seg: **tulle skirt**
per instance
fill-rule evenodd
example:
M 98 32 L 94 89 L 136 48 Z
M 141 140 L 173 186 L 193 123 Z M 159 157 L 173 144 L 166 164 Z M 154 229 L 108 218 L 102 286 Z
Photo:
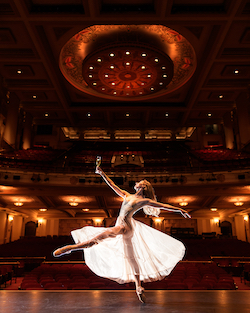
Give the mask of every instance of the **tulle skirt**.
M 90 248 L 84 249 L 85 262 L 91 270 L 99 276 L 111 279 L 119 283 L 126 283 L 135 281 L 135 275 L 140 274 L 140 280 L 146 282 L 160 280 L 169 275 L 172 270 L 175 266 L 183 257 L 185 253 L 185 248 L 182 242 L 170 236 L 136 220 L 132 219 L 131 224 L 133 230 L 130 237 L 123 235 L 118 235 L 115 237 L 105 239 Z M 73 238 L 76 243 L 84 242 L 91 239 L 106 230 L 108 228 L 102 227 L 87 226 L 80 229 L 75 230 L 71 232 Z

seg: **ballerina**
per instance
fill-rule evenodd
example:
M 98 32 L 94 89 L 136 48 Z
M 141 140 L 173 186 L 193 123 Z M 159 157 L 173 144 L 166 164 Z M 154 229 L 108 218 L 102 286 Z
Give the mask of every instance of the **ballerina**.
M 190 218 L 188 212 L 181 208 L 178 208 L 168 204 L 157 202 L 153 188 L 147 180 L 143 180 L 135 184 L 135 194 L 131 194 L 126 191 L 121 189 L 104 173 L 100 167 L 100 161 L 97 160 L 96 173 L 102 176 L 107 185 L 112 188 L 117 195 L 123 198 L 123 200 L 118 218 L 114 227 L 109 228 L 88 226 L 70 232 L 76 244 L 65 246 L 54 251 L 53 256 L 58 257 L 76 250 L 84 249 L 85 262 L 93 272 L 100 276 L 122 283 L 134 282 L 136 287 L 136 292 L 138 297 L 141 302 L 145 302 L 144 288 L 142 287 L 141 282 L 148 282 L 162 279 L 168 275 L 185 254 L 185 247 L 180 241 L 166 234 L 133 219 L 133 215 L 139 210 L 143 208 L 145 214 L 149 215 L 158 216 L 161 209 L 179 213 L 186 218 Z

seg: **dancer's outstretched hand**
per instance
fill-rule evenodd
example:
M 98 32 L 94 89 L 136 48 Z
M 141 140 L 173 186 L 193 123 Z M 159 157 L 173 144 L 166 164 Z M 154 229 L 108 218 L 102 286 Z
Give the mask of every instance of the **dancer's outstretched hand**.
M 102 173 L 102 171 L 100 167 L 98 165 L 95 170 L 95 173 L 101 175 Z
M 189 214 L 187 211 L 183 210 L 180 210 L 182 211 L 180 212 L 184 218 L 191 218 L 191 214 L 190 216 Z

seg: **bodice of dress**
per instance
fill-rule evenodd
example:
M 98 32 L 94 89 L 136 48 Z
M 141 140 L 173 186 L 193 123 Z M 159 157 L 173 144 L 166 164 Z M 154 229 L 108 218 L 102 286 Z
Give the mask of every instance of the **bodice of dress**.
M 122 224 L 125 226 L 129 226 L 127 227 L 132 228 L 131 224 L 131 220 L 136 211 L 137 211 L 141 208 L 136 208 L 138 207 L 134 205 L 135 203 L 135 201 L 131 200 L 128 201 L 125 199 L 122 204 L 119 215 L 116 222 L 116 225 L 120 225 Z

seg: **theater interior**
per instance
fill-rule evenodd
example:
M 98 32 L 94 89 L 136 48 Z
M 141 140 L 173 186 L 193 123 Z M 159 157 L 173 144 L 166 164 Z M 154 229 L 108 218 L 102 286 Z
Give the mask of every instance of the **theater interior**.
M 249 99 L 250 63 L 250 0 L 118 0 L 0 0 L 0 80 L 0 257 L 1 289 L 6 290 L 18 280 L 18 290 L 131 290 L 131 285 L 122 286 L 97 277 L 84 265 L 84 255 L 81 250 L 55 260 L 52 253 L 55 248 L 71 242 L 70 231 L 86 226 L 109 227 L 114 226 L 122 201 L 95 172 L 96 157 L 101 156 L 103 170 L 121 188 L 132 193 L 134 184 L 144 178 L 153 185 L 158 201 L 186 209 L 192 218 L 186 220 L 179 214 L 162 210 L 158 218 L 146 215 L 140 210 L 134 218 L 182 241 L 187 248 L 186 255 L 169 277 L 162 281 L 147 283 L 146 289 L 204 291 L 232 290 L 238 292 L 237 279 L 247 287 L 250 279 L 250 229 L 249 225 L 250 203 L 250 111 Z

